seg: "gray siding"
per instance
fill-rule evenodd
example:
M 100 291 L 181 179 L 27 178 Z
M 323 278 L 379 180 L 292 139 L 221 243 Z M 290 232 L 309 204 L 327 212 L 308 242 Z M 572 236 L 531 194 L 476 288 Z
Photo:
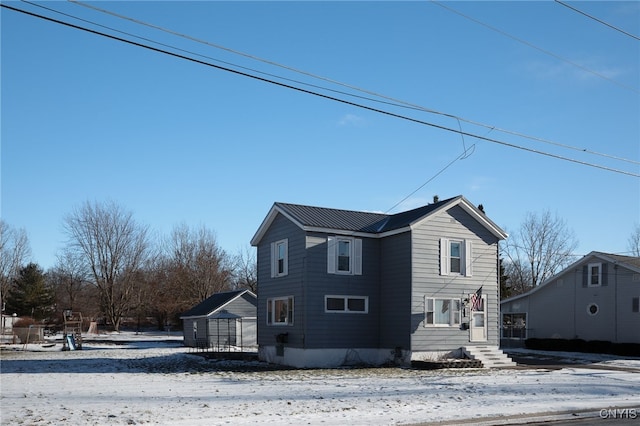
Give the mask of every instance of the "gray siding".
M 566 273 L 558 276 L 555 280 L 539 290 L 540 296 L 533 294 L 528 297 L 529 312 L 527 316 L 528 338 L 544 337 L 552 337 L 571 339 L 575 338 L 575 329 L 576 319 L 575 315 L 576 301 L 576 280 L 581 278 L 572 273 Z M 531 314 L 535 312 L 544 312 L 544 315 Z
M 306 274 L 304 279 L 305 307 L 305 348 L 378 348 L 379 341 L 380 285 L 379 281 L 380 269 L 380 252 L 378 239 L 362 238 L 362 275 L 348 275 L 328 274 L 327 269 L 327 235 L 310 233 L 307 237 L 306 262 Z M 325 299 L 327 295 L 356 296 L 368 296 L 368 313 L 325 313 Z
M 640 343 L 640 312 L 633 312 L 632 307 L 632 298 L 640 298 L 640 274 L 624 268 L 620 268 L 613 271 L 614 274 L 612 284 L 617 288 L 616 313 L 617 322 L 616 335 L 616 342 L 635 343 Z
M 380 315 L 380 323 L 381 347 L 393 349 L 397 347 L 405 349 L 410 349 L 411 320 L 411 232 L 407 232 L 385 238 L 381 242 L 381 256 L 382 262 L 380 300 L 381 298 Z
M 273 346 L 276 342 L 276 335 L 283 333 L 288 333 L 289 346 L 302 347 L 304 332 L 304 313 L 303 296 L 302 285 L 305 256 L 305 236 L 302 230 L 279 213 L 260 242 L 257 252 L 258 276 L 258 307 L 257 311 L 258 331 L 258 345 Z M 267 325 L 267 299 L 275 297 L 285 297 L 294 296 L 294 316 L 293 325 Z M 288 239 L 288 275 L 281 277 L 271 278 L 271 263 L 270 244 L 283 239 Z
M 227 311 L 232 314 L 237 315 L 241 317 L 248 317 L 252 318 L 256 317 L 256 311 L 257 303 L 255 299 L 246 293 L 235 299 L 226 305 L 223 309 Z
M 201 318 L 191 318 L 183 320 L 183 328 L 184 344 L 185 346 L 194 347 L 197 339 L 203 339 L 207 338 L 207 319 L 203 317 Z M 195 323 L 197 323 L 197 336 L 194 336 L 193 325 Z
M 583 286 L 583 266 L 592 263 L 606 263 L 599 259 L 587 258 L 569 270 L 565 270 L 531 294 L 503 304 L 503 312 L 527 312 L 528 338 L 553 338 L 595 340 L 625 343 L 640 343 L 640 313 L 632 312 L 632 297 L 640 297 L 640 280 L 634 281 L 634 272 L 610 263 L 606 265 L 607 277 L 602 279 L 607 285 L 591 287 Z M 598 313 L 592 316 L 587 309 L 593 304 L 598 306 Z
M 433 217 L 413 230 L 412 249 L 412 279 L 413 283 L 411 301 L 411 349 L 415 351 L 446 351 L 470 344 L 469 331 L 456 327 L 429 327 L 424 325 L 425 307 L 425 297 L 451 298 L 464 299 L 479 288 L 483 287 L 483 295 L 487 295 L 487 341 L 482 344 L 497 345 L 499 329 L 498 318 L 498 274 L 497 270 L 498 248 L 498 239 L 462 209 L 456 206 Z M 444 238 L 471 240 L 472 244 L 473 273 L 471 277 L 452 275 L 444 276 L 440 275 L 440 256 L 439 239 Z M 463 318 L 461 322 L 468 322 L 469 318 Z

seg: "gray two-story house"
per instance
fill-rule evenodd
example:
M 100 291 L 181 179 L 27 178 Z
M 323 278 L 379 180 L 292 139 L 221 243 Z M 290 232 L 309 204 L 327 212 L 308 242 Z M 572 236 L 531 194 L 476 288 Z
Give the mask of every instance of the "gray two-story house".
M 499 342 L 498 242 L 507 237 L 506 233 L 464 197 L 459 196 L 398 214 L 387 214 L 345 210 L 281 203 L 274 203 L 251 242 L 257 249 L 258 271 L 258 335 L 259 355 L 262 360 L 299 367 L 328 367 L 360 363 L 379 365 L 389 362 L 406 364 L 414 360 L 431 360 L 441 357 L 462 354 L 461 348 L 479 345 L 497 347 Z

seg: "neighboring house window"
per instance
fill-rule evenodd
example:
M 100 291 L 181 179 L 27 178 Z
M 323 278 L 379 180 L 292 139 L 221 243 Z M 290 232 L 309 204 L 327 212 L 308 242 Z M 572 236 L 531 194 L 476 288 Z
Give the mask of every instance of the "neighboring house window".
M 327 269 L 328 273 L 333 274 L 362 275 L 362 240 L 349 237 L 330 236 L 327 241 L 328 250 L 327 259 Z
M 288 273 L 288 240 L 284 239 L 271 244 L 271 277 L 277 277 L 286 276 Z
M 587 306 L 587 312 L 590 316 L 594 316 L 598 314 L 599 310 L 598 304 L 592 303 Z
M 267 324 L 272 325 L 293 325 L 294 303 L 294 298 L 290 296 L 288 297 L 283 297 L 267 299 Z
M 502 337 L 505 338 L 509 338 L 526 339 L 526 313 L 512 313 L 506 314 L 506 313 L 501 317 L 503 318 Z
M 460 323 L 461 299 L 425 298 L 425 326 L 458 326 Z
M 608 265 L 605 261 L 605 263 L 594 263 L 584 264 L 582 267 L 582 287 L 597 287 L 601 286 L 603 287 L 608 285 Z
M 640 312 L 640 297 L 633 297 L 632 300 L 632 312 L 636 313 Z
M 328 313 L 336 312 L 343 313 L 368 313 L 368 297 L 364 296 L 347 296 L 331 295 L 329 296 L 325 296 L 325 312 Z
M 470 240 L 461 240 L 442 238 L 440 241 L 440 275 L 455 275 L 472 276 L 472 245 Z
M 193 325 L 193 336 L 194 340 L 197 339 L 197 328 L 198 330 L 197 324 L 197 320 L 194 320 Z
M 589 264 L 588 267 L 588 286 L 600 286 L 601 284 L 601 265 L 602 264 L 599 263 L 595 264 Z

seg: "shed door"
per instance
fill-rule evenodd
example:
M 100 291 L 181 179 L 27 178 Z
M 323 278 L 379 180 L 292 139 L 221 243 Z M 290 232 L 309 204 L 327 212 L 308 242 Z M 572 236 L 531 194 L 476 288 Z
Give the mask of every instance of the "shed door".
M 474 307 L 477 309 L 471 309 L 470 329 L 470 341 L 475 342 L 486 341 L 487 339 L 486 303 L 486 295 L 481 295 L 481 305 Z

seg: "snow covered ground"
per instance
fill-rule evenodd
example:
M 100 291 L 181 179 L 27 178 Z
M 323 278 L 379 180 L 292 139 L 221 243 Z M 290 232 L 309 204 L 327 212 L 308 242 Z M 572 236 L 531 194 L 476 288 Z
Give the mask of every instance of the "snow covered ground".
M 303 370 L 266 369 L 259 362 L 221 361 L 207 360 L 183 347 L 179 336 L 121 333 L 85 339 L 83 350 L 62 352 L 60 342 L 53 346 L 29 344 L 4 347 L 0 359 L 0 413 L 2 425 L 120 425 L 124 424 L 183 425 L 326 424 L 379 425 L 428 423 L 444 421 L 495 424 L 524 422 L 533 415 L 559 412 L 597 418 L 599 410 L 617 407 L 633 408 L 640 419 L 640 358 L 626 359 L 610 356 L 549 353 L 577 363 L 561 369 L 544 367 L 497 370 L 416 370 L 395 368 L 361 369 Z M 520 350 L 519 356 L 539 356 L 545 353 Z M 587 363 L 590 368 L 582 368 L 581 363 Z

